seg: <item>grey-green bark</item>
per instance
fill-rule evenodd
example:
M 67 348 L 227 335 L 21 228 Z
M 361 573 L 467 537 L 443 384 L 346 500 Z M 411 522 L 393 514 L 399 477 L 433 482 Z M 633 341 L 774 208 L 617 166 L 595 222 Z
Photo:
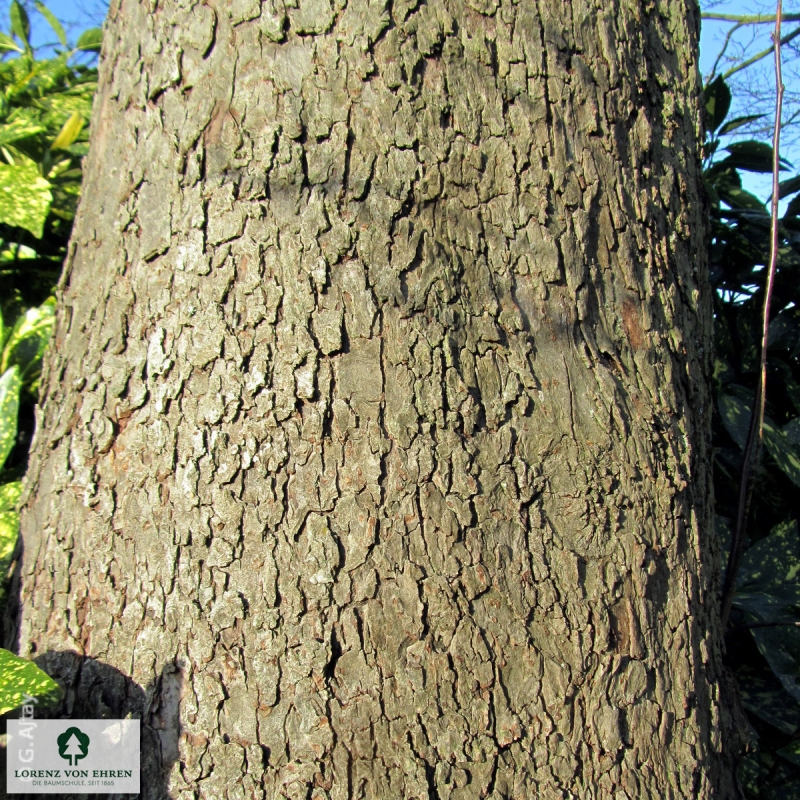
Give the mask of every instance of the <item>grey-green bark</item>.
M 83 200 L 62 284 L 57 328 L 43 383 L 42 415 L 26 488 L 19 642 L 104 713 L 139 712 L 162 755 L 149 754 L 146 796 L 168 790 L 172 798 L 733 798 L 711 544 L 707 374 L 710 322 L 698 156 L 697 10 L 692 2 L 449 0 L 326 0 L 146 3 L 120 0 L 110 10 Z M 117 697 L 68 650 L 116 671 Z

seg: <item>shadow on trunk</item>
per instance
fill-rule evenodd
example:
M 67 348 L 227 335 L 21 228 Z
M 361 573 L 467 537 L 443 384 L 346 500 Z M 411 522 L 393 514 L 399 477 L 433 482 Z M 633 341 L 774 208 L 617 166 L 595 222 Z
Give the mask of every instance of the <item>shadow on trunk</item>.
M 143 800 L 169 800 L 168 777 L 173 764 L 179 757 L 178 743 L 181 731 L 179 709 L 184 677 L 181 665 L 172 662 L 163 668 L 159 676 L 145 688 L 117 669 L 96 659 L 85 657 L 74 651 L 49 651 L 34 657 L 35 663 L 61 686 L 63 693 L 58 704 L 47 707 L 35 707 L 34 719 L 141 719 L 140 794 L 103 794 L 113 800 L 125 800 L 136 798 Z M 15 573 L 2 618 L 4 643 L 14 649 L 17 638 L 13 621 L 17 615 L 4 613 L 18 608 L 18 581 Z M 2 746 L 0 785 L 0 798 L 12 797 L 16 799 L 39 798 L 41 794 L 23 795 L 6 793 L 7 757 Z M 0 720 L 0 733 L 6 733 L 5 719 L 19 717 L 18 709 Z M 68 794 L 69 798 L 91 798 L 97 796 L 88 794 Z M 17 553 L 17 565 L 21 561 Z

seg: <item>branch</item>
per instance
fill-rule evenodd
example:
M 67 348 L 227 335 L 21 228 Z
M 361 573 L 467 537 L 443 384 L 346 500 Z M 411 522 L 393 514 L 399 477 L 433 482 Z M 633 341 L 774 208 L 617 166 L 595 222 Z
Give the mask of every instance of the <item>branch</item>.
M 773 23 L 777 22 L 776 15 L 739 15 L 719 14 L 709 12 L 700 14 L 702 19 L 736 23 L 741 24 L 756 24 Z M 800 14 L 788 14 L 782 16 L 782 21 L 791 22 L 795 22 L 800 21 Z
M 770 622 L 748 623 L 737 625 L 731 628 L 731 631 L 759 628 L 780 627 L 800 627 L 800 621 L 789 621 L 785 622 Z
M 740 64 L 733 67 L 722 75 L 723 80 L 725 80 L 735 73 L 744 69 L 769 55 L 774 51 L 775 45 L 773 45 L 758 53 Z M 800 35 L 800 28 L 797 28 L 780 40 L 780 45 L 784 45 L 789 43 L 795 38 Z
M 781 67 L 781 28 L 782 0 L 777 0 L 777 11 L 775 19 L 775 30 L 772 36 L 775 60 L 776 87 L 777 91 L 774 122 L 771 215 L 771 238 L 769 266 L 765 291 L 762 321 L 762 338 L 760 360 L 760 380 L 756 388 L 750 426 L 743 459 L 736 527 L 732 539 L 722 596 L 721 613 L 723 627 L 727 626 L 736 586 L 736 578 L 743 550 L 745 529 L 752 496 L 754 482 L 752 478 L 754 464 L 758 462 L 763 438 L 763 423 L 765 407 L 767 349 L 768 345 L 770 307 L 778 256 L 778 208 L 780 160 L 779 153 L 782 106 L 784 90 Z

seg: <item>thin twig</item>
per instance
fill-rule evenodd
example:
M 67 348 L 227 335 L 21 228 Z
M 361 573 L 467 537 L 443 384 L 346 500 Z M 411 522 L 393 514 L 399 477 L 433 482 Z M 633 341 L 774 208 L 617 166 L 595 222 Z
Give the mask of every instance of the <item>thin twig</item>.
M 710 74 L 705 81 L 706 84 L 710 83 L 717 73 L 717 68 L 723 58 L 732 38 L 733 34 L 743 26 L 743 24 L 739 23 L 730 28 L 727 33 L 722 47 L 715 61 Z
M 756 389 L 749 431 L 743 458 L 736 526 L 731 544 L 722 597 L 721 613 L 723 626 L 727 625 L 736 587 L 736 578 L 743 550 L 745 530 L 753 489 L 753 468 L 758 461 L 762 445 L 766 384 L 766 365 L 771 301 L 778 256 L 778 205 L 780 160 L 779 153 L 782 103 L 784 90 L 781 68 L 781 32 L 782 0 L 777 0 L 777 10 L 775 18 L 775 30 L 772 36 L 775 56 L 776 90 L 777 88 L 773 141 L 773 163 L 771 211 L 771 234 L 770 255 L 762 319 L 762 335 L 760 365 L 760 379 Z
M 721 75 L 724 81 L 734 74 L 748 67 L 774 52 L 774 44 L 743 62 L 733 67 Z M 795 30 L 788 34 L 781 40 L 780 44 L 784 46 L 800 35 L 800 28 L 796 28 Z

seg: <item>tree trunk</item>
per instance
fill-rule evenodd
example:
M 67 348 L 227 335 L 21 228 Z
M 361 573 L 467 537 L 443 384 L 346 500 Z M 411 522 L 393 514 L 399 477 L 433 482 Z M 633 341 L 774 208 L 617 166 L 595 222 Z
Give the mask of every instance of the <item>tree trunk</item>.
M 61 287 L 23 518 L 19 652 L 36 655 L 68 688 L 65 714 L 142 716 L 147 734 L 144 796 L 182 798 L 735 798 L 722 672 L 711 520 L 708 368 L 711 322 L 699 166 L 698 10 L 693 2 L 452 0 L 239 0 L 213 3 L 118 0 L 110 9 L 82 203 Z

